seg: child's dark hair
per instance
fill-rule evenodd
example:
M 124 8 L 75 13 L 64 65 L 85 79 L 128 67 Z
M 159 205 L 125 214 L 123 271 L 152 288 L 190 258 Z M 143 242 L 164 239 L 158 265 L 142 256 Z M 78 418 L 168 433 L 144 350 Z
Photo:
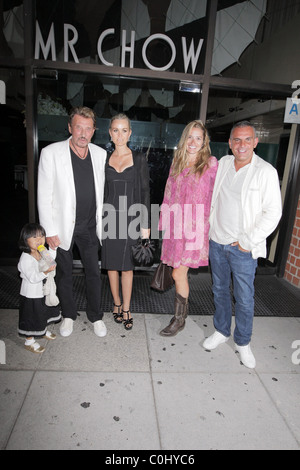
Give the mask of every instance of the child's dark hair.
M 40 224 L 36 223 L 27 223 L 22 229 L 20 235 L 19 242 L 19 246 L 20 250 L 26 253 L 31 253 L 31 251 L 29 247 L 27 242 L 28 238 L 39 236 L 46 236 L 46 234 L 45 230 Z

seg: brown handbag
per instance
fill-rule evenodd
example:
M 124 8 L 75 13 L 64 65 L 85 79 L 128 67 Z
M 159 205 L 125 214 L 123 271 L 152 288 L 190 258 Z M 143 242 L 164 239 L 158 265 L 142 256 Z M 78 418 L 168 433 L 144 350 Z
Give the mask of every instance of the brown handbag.
M 173 286 L 174 282 L 172 275 L 173 268 L 164 263 L 160 262 L 155 271 L 153 278 L 151 282 L 150 287 L 160 292 L 163 292 L 167 290 Z

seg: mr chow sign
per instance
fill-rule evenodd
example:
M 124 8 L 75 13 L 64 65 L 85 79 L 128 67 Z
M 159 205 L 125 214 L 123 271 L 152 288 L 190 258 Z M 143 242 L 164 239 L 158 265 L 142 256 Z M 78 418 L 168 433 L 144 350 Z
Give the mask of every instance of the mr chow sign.
M 150 36 L 144 40 L 141 53 L 143 63 L 149 70 L 164 71 L 171 69 L 175 61 L 178 54 L 182 54 L 182 59 L 184 66 L 184 73 L 186 73 L 190 65 L 193 74 L 195 72 L 203 45 L 204 39 L 199 39 L 195 42 L 193 38 L 188 42 L 186 37 L 181 37 L 181 47 L 176 46 L 173 40 L 165 34 L 158 33 Z M 120 63 L 113 63 L 108 60 L 103 49 L 103 44 L 105 39 L 116 34 L 115 28 L 109 28 L 100 33 L 97 43 L 97 52 L 101 64 L 108 67 L 117 66 L 125 67 L 126 60 L 129 61 L 129 68 L 134 68 L 136 32 L 123 30 L 121 35 L 120 54 Z M 35 55 L 35 59 L 40 59 L 57 61 L 57 53 L 54 22 L 50 28 L 47 37 L 43 36 L 38 22 L 36 22 Z M 76 28 L 71 24 L 65 23 L 63 26 L 63 52 L 64 62 L 74 61 L 75 63 L 79 63 L 79 59 L 76 50 L 76 46 L 80 40 L 79 34 Z M 147 55 L 147 50 L 155 40 L 170 47 L 171 56 L 165 65 L 158 67 L 151 63 Z

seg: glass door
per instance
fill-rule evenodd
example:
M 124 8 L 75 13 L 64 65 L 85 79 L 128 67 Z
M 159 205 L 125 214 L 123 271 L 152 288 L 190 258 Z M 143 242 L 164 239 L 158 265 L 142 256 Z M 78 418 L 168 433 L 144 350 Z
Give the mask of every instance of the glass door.
M 0 73 L 2 88 L 0 110 L 0 126 L 1 160 L 0 188 L 1 196 L 0 224 L 1 228 L 0 243 L 0 257 L 5 265 L 15 264 L 15 260 L 19 258 L 20 254 L 18 246 L 18 241 L 21 229 L 24 224 L 28 222 L 28 182 L 26 144 L 25 97 L 24 80 L 24 74 L 22 69 L 0 68 Z
M 36 73 L 38 99 L 37 103 L 39 152 L 45 146 L 52 142 L 68 138 L 68 113 L 73 106 L 88 106 L 96 112 L 97 118 L 97 129 L 93 142 L 111 152 L 112 148 L 108 131 L 111 117 L 121 112 L 126 114 L 130 118 L 133 131 L 130 143 L 130 148 L 144 152 L 147 157 L 151 176 L 151 203 L 161 204 L 164 188 L 173 156 L 173 152 L 179 140 L 183 129 L 188 122 L 198 117 L 201 103 L 201 95 L 199 87 L 193 88 L 188 84 L 159 80 L 116 77 L 83 73 L 59 72 L 52 70 L 42 74 Z
M 94 135 L 93 142 L 110 152 L 113 148 L 108 131 L 111 117 L 121 112 L 126 114 L 131 119 L 132 133 L 129 145 L 131 149 L 143 152 L 146 156 L 149 165 L 150 179 L 151 204 L 161 205 L 166 182 L 174 151 L 180 138 L 183 129 L 188 122 L 198 117 L 201 103 L 201 95 L 199 86 L 171 81 L 133 78 L 69 72 L 59 72 L 55 70 L 36 72 L 38 140 L 40 154 L 41 149 L 52 142 L 67 139 L 69 135 L 68 130 L 68 114 L 73 106 L 88 106 L 96 112 L 97 118 L 97 129 Z

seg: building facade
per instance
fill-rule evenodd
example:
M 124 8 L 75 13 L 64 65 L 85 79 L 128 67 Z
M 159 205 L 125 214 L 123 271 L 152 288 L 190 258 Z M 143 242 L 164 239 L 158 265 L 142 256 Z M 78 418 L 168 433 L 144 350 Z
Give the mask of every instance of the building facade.
M 97 130 L 93 142 L 110 150 L 108 128 L 110 118 L 121 110 L 131 118 L 133 131 L 130 146 L 146 153 L 151 175 L 151 203 L 160 205 L 174 149 L 186 123 L 198 117 L 204 121 L 210 133 L 212 154 L 219 158 L 228 152 L 228 140 L 230 129 L 235 122 L 247 118 L 256 127 L 259 139 L 257 153 L 277 168 L 281 184 L 284 213 L 280 226 L 268 241 L 268 259 L 260 262 L 260 267 L 284 277 L 293 233 L 299 195 L 299 130 L 297 105 L 290 114 L 296 119 L 287 123 L 285 118 L 287 98 L 297 99 L 300 86 L 300 63 L 298 59 L 298 45 L 300 41 L 300 0 L 262 0 L 242 1 L 220 0 L 65 0 L 50 2 L 39 0 L 1 0 L 0 5 L 0 82 L 1 120 L 0 135 L 4 150 L 1 187 L 2 195 L 1 225 L 6 227 L 0 251 L 1 259 L 13 259 L 18 256 L 17 239 L 20 228 L 29 220 L 36 220 L 36 176 L 40 150 L 51 142 L 68 138 L 67 115 L 72 106 L 85 105 L 94 109 L 97 115 Z

